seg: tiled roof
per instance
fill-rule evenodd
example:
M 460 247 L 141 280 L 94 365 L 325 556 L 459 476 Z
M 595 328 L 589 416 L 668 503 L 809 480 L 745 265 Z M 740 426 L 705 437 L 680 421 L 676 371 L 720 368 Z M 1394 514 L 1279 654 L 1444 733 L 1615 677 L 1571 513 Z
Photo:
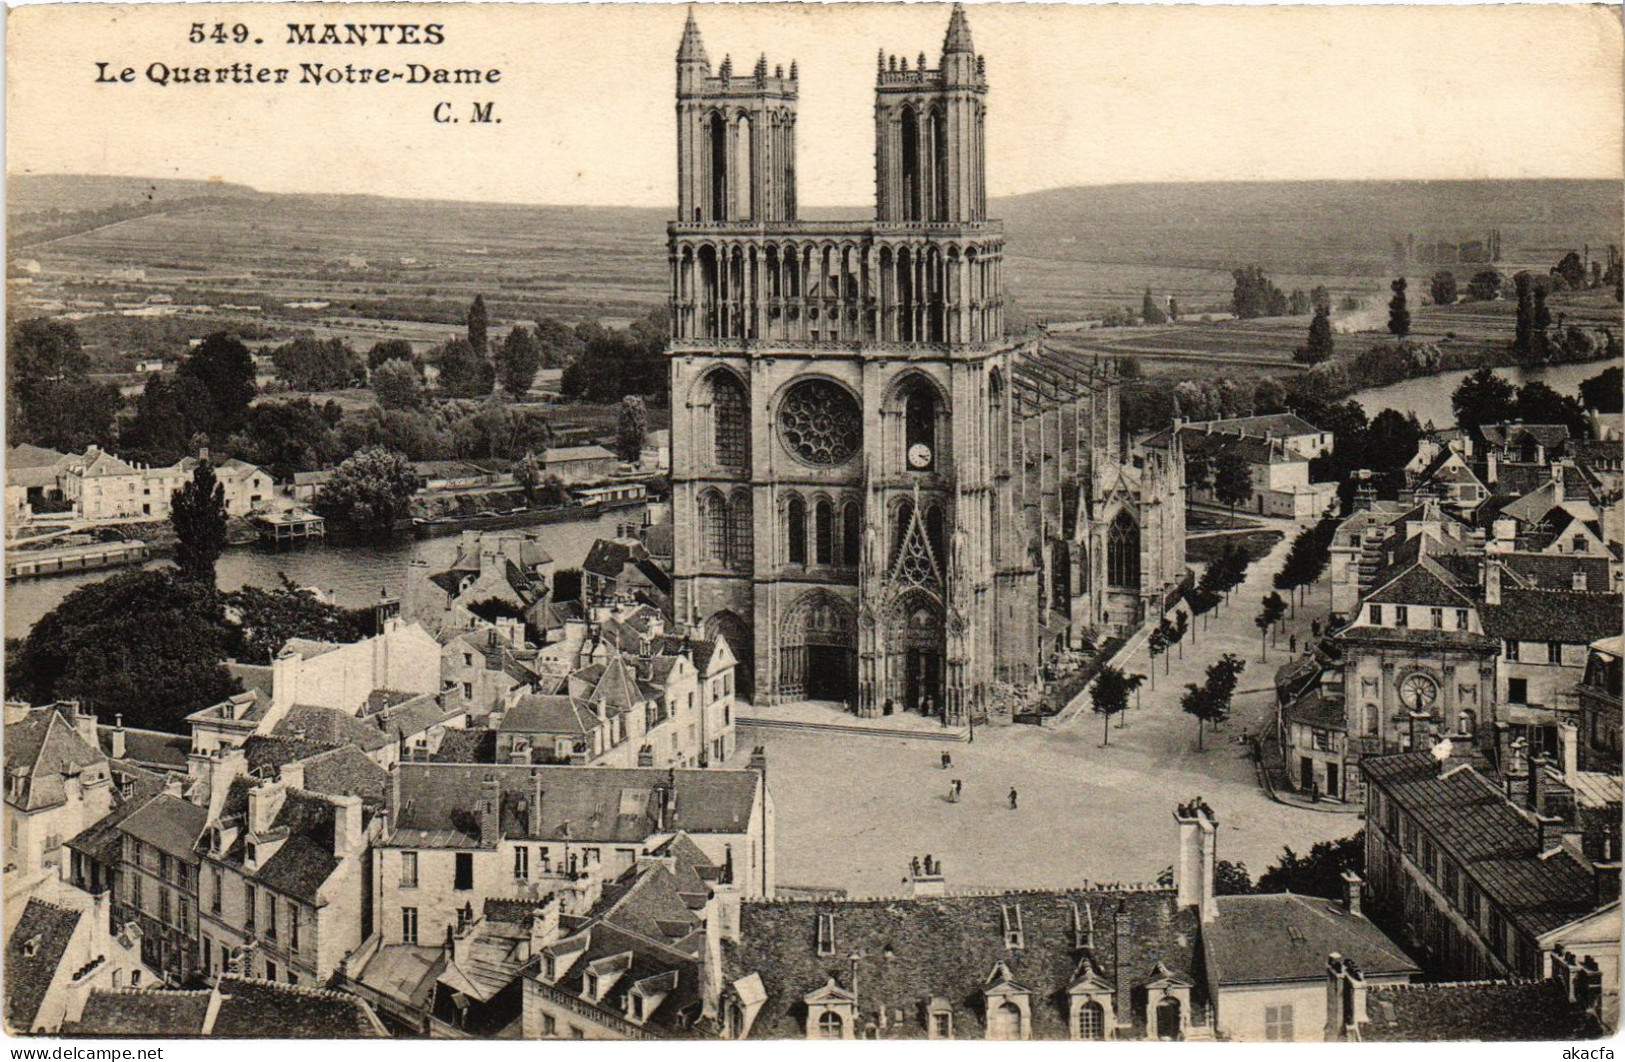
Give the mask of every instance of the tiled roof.
M 753 1038 L 803 1038 L 804 995 L 833 979 L 849 988 L 855 963 L 864 1018 L 880 1009 L 902 1017 L 877 1033 L 881 1038 L 925 1038 L 923 1003 L 940 996 L 952 1007 L 955 1038 L 980 1039 L 986 1028 L 981 996 L 997 963 L 1004 962 L 1012 979 L 1033 992 L 1032 1034 L 1035 1039 L 1065 1039 L 1070 1032 L 1064 1009 L 1047 1003 L 1079 979 L 1080 960 L 1087 955 L 1094 969 L 1116 988 L 1118 1015 L 1129 1018 L 1131 990 L 1152 980 L 1159 964 L 1175 977 L 1193 983 L 1198 924 L 1194 907 L 1179 908 L 1174 891 L 1148 889 L 1018 893 L 889 900 L 744 901 L 740 907 L 738 943 L 724 946 L 725 981 L 758 973 L 768 996 L 750 1032 Z M 1022 947 L 1007 947 L 1005 929 L 1008 909 L 1019 908 Z M 833 918 L 832 954 L 818 954 L 818 920 L 822 914 Z M 1087 933 L 1088 948 L 1078 948 L 1080 928 Z
M 552 988 L 574 998 L 577 1005 L 594 1008 L 624 1022 L 629 1021 L 627 1000 L 634 987 L 650 979 L 676 973 L 676 984 L 670 985 L 656 1010 L 646 1013 L 641 1028 L 662 1036 L 695 1035 L 691 1027 L 700 1014 L 701 987 L 699 959 L 623 930 L 611 923 L 598 921 L 576 932 L 571 939 L 581 941 L 586 948 Z M 599 1002 L 591 1002 L 585 984 L 588 968 L 603 960 L 625 957 L 626 966 Z
M 79 1022 L 64 1026 L 63 1035 L 136 1037 L 147 1036 L 178 1038 L 202 1035 L 212 993 L 208 990 L 129 989 L 96 989 L 89 994 Z
M 54 467 L 65 455 L 53 449 L 44 448 L 29 444 L 21 444 L 7 449 L 5 463 L 7 468 Z
M 1277 440 L 1273 441 L 1250 435 L 1241 435 L 1217 431 L 1209 433 L 1186 426 L 1179 430 L 1180 442 L 1188 455 L 1195 456 L 1226 451 L 1238 453 L 1247 463 L 1256 465 L 1269 464 L 1303 463 L 1309 460 Z
M 122 832 L 156 848 L 162 852 L 191 861 L 195 860 L 194 847 L 206 824 L 207 810 L 178 797 L 161 794 L 149 801 L 127 818 L 120 826 Z
M 1500 604 L 1481 606 L 1480 615 L 1485 633 L 1492 638 L 1525 641 L 1553 641 L 1571 644 L 1588 644 L 1600 638 L 1619 634 L 1625 619 L 1625 598 L 1617 594 L 1538 589 L 1502 588 Z
M 1382 604 L 1399 604 L 1448 608 L 1459 608 L 1469 606 L 1473 603 L 1471 598 L 1455 585 L 1455 580 L 1445 568 L 1429 557 L 1423 556 L 1406 566 L 1402 561 L 1377 575 L 1373 582 L 1374 589 L 1365 599 L 1367 603 Z
M 543 454 L 543 462 L 544 466 L 563 461 L 616 459 L 616 454 L 602 446 L 594 444 L 588 445 L 547 448 Z
M 387 1035 L 368 1005 L 358 997 L 343 992 L 294 986 L 276 982 L 227 976 L 220 979 L 219 990 L 222 1000 L 210 1035 L 222 1037 L 263 1038 L 271 1029 L 277 1037 L 326 1039 L 381 1038 Z
M 1323 898 L 1281 894 L 1217 896 L 1218 918 L 1203 926 L 1203 946 L 1210 979 L 1222 985 L 1294 981 L 1322 981 L 1326 975 L 1326 956 L 1334 952 L 1353 959 L 1368 980 L 1417 974 L 1422 971 L 1391 940 L 1362 915 L 1351 915 L 1341 904 Z
M 695 833 L 739 833 L 746 829 L 756 804 L 759 776 L 754 771 L 629 769 L 591 767 L 502 765 L 468 766 L 445 764 L 402 763 L 396 767 L 400 806 L 390 810 L 394 844 L 457 847 L 493 842 L 479 836 L 477 804 L 485 777 L 497 778 L 502 792 L 500 830 L 507 836 L 611 842 L 640 842 L 657 831 L 656 786 L 675 783 L 677 811 L 667 827 Z M 542 792 L 541 811 L 528 807 L 538 783 Z M 520 799 L 528 802 L 524 817 L 535 822 L 521 822 Z
M 1418 628 L 1398 628 L 1356 626 L 1344 628 L 1335 635 L 1336 640 L 1344 646 L 1360 646 L 1408 649 L 1422 648 L 1433 649 L 1456 649 L 1461 651 L 1489 654 L 1498 650 L 1499 645 L 1494 638 L 1468 631 L 1453 631 Z
M 693 664 L 700 675 L 705 675 L 716 647 L 716 641 L 670 634 L 665 634 L 657 637 L 657 649 L 661 654 L 673 654 L 682 652 L 685 648 L 689 651 Z
M 5 1003 L 8 1029 L 15 1032 L 31 1032 L 36 1017 L 55 978 L 81 916 L 81 912 L 56 906 L 37 899 L 29 899 L 7 943 L 5 955 Z
M 4 728 L 5 761 L 8 775 L 5 802 L 27 812 L 63 804 L 67 798 L 64 777 L 79 775 L 83 769 L 106 761 L 101 752 L 86 743 L 69 720 L 68 709 L 60 705 L 49 708 L 33 710 L 22 720 Z M 14 770 L 27 767 L 28 771 L 20 791 L 13 790 L 9 783 Z
M 1573 575 L 1577 572 L 1584 573 L 1587 590 L 1595 592 L 1610 587 L 1610 569 L 1608 559 L 1602 556 L 1514 552 L 1495 555 L 1506 571 L 1526 587 L 1553 590 L 1573 590 Z
M 1318 434 L 1323 431 L 1293 412 L 1220 419 L 1208 422 L 1194 422 L 1185 426 L 1201 428 L 1211 425 L 1213 430 L 1255 436 L 1265 436 L 1272 435 L 1278 437 Z
M 1342 698 L 1331 696 L 1317 686 L 1284 708 L 1283 715 L 1289 721 L 1324 729 L 1341 730 L 1346 728 L 1345 706 Z
M 247 871 L 244 859 L 244 840 L 241 836 L 219 859 L 237 867 L 248 877 L 273 890 L 308 903 L 314 903 L 319 889 L 332 875 L 340 863 L 333 853 L 335 809 L 330 802 L 307 792 L 289 791 L 272 822 L 272 829 L 287 831 L 287 837 L 273 855 L 252 872 Z M 246 807 L 250 781 L 240 778 L 234 781 L 225 809 L 228 815 Z
M 1369 987 L 1366 994 L 1368 1023 L 1360 1028 L 1361 1040 L 1373 1042 L 1467 1041 L 1569 1041 L 1591 1039 L 1605 1034 L 1593 1018 L 1568 1001 L 1565 989 L 1554 981 L 1526 982 L 1454 982 Z
M 444 948 L 413 945 L 386 945 L 379 948 L 363 969 L 351 975 L 360 984 L 415 1011 L 424 1012 L 429 1009 L 436 980 L 446 964 Z
M 489 764 L 495 762 L 495 731 L 484 729 L 464 729 L 450 728 L 443 733 L 439 746 L 431 758 L 431 762 L 458 764 Z
M 1537 936 L 1579 918 L 1593 910 L 1595 897 L 1592 876 L 1565 851 L 1541 860 L 1538 827 L 1509 803 L 1499 789 L 1470 766 L 1452 770 L 1442 778 L 1432 754 L 1425 752 L 1366 758 L 1360 764 L 1369 783 L 1375 784 L 1412 818 L 1450 858 L 1454 859 L 1508 919 Z
M 292 638 L 285 643 L 280 652 L 282 654 L 291 653 L 303 659 L 312 659 L 343 648 L 343 644 L 303 638 Z
M 108 866 L 120 862 L 122 850 L 122 834 L 119 828 L 121 823 L 164 789 L 163 780 L 142 774 L 134 783 L 134 790 L 129 798 L 122 800 L 107 815 L 65 843 L 69 848 L 91 857 Z
M 332 795 L 357 795 L 370 804 L 381 804 L 388 781 L 388 773 L 367 755 L 352 745 L 322 752 L 299 761 L 304 771 L 304 790 Z
M 521 698 L 516 705 L 505 713 L 498 730 L 505 733 L 586 735 L 595 729 L 599 722 L 587 706 L 568 696 L 550 695 L 531 695 Z
M 392 735 L 399 739 L 407 739 L 422 734 L 440 724 L 464 714 L 464 709 L 456 706 L 448 708 L 442 706 L 437 696 L 433 694 L 422 694 L 409 701 L 399 703 L 383 712 L 378 720 L 387 734 Z
M 366 751 L 375 751 L 390 745 L 393 738 L 377 725 L 375 721 L 363 720 L 337 709 L 307 705 L 293 705 L 273 730 L 273 736 L 292 739 L 320 746 L 335 747 L 354 745 Z

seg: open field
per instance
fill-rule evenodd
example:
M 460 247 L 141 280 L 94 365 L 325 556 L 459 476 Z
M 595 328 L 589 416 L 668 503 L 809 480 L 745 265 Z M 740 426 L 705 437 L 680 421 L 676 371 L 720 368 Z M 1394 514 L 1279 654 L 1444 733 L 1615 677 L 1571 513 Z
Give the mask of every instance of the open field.
M 397 326 L 419 341 L 439 336 L 433 326 L 456 325 L 472 294 L 484 293 L 495 326 L 545 315 L 622 321 L 640 314 L 666 297 L 665 210 L 531 206 L 398 200 L 361 196 L 270 195 L 237 188 L 201 201 L 196 182 L 185 182 L 174 205 L 90 230 L 28 245 L 23 254 L 41 265 L 34 286 L 107 284 L 106 293 L 174 295 L 175 303 L 258 306 L 265 317 L 303 327 L 373 329 L 380 338 Z M 1481 182 L 1332 182 L 1130 185 L 1061 189 L 995 201 L 990 212 L 1006 219 L 1008 286 L 1021 310 L 1036 319 L 1075 320 L 1108 308 L 1138 305 L 1144 289 L 1175 297 L 1188 314 L 1227 308 L 1233 267 L 1257 263 L 1285 290 L 1325 285 L 1334 293 L 1385 297 L 1396 242 L 1481 239 L 1494 227 L 1504 234 L 1503 268 L 1550 267 L 1564 249 L 1620 243 L 1617 187 L 1607 182 L 1485 181 Z M 81 202 L 87 210 L 125 201 L 134 187 L 128 180 L 22 176 L 10 182 L 8 208 L 15 219 Z M 1245 344 L 1277 356 L 1297 343 L 1303 329 L 1294 320 L 1276 329 L 1260 323 Z M 1174 351 L 1195 360 L 1217 341 L 1181 334 Z M 807 218 L 869 217 L 869 208 L 808 208 Z M 144 269 L 139 280 L 113 280 L 114 270 Z M 1406 271 L 1424 279 L 1436 266 L 1420 263 Z M 289 302 L 326 302 L 323 308 L 288 308 Z M 1138 336 L 1141 345 L 1158 346 L 1158 336 Z M 1472 266 L 1451 266 L 1464 280 Z

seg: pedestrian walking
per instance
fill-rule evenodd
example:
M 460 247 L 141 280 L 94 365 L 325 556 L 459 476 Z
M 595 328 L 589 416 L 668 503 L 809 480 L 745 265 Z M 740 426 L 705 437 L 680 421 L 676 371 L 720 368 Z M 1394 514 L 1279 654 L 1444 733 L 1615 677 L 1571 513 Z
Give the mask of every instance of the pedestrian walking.
M 1018 807 L 1018 794 L 1016 789 L 1012 788 L 1009 793 L 1009 805 L 1012 810 L 1016 810 Z
M 1318 639 L 1321 634 L 1321 625 L 1319 619 L 1312 621 L 1311 628 L 1312 636 Z
M 950 803 L 958 803 L 958 796 L 957 789 L 954 783 L 951 781 L 947 798 Z
M 1294 634 L 1289 637 L 1289 652 L 1295 655 L 1296 651 L 1297 645 L 1296 635 Z
M 920 877 L 920 860 L 918 856 L 911 857 L 910 867 L 911 875 L 915 877 Z
M 956 801 L 962 793 L 963 783 L 961 779 L 955 779 L 953 783 L 953 788 Z

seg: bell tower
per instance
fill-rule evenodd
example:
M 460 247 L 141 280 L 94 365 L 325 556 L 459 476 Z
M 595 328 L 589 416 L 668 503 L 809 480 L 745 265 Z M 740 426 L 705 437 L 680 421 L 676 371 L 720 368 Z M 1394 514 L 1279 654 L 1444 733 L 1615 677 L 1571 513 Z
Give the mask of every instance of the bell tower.
M 966 223 L 986 220 L 984 132 L 987 88 L 984 59 L 976 55 L 963 6 L 955 4 L 937 68 L 932 69 L 922 51 L 911 68 L 909 58 L 879 52 L 876 93 L 876 185 L 877 221 L 887 222 Z
M 731 57 L 725 57 L 713 75 L 697 23 L 690 10 L 677 56 L 677 85 L 679 222 L 736 222 L 762 224 L 796 220 L 795 131 L 798 71 L 793 61 L 787 77 L 781 64 L 770 71 L 764 54 L 748 75 L 734 73 Z

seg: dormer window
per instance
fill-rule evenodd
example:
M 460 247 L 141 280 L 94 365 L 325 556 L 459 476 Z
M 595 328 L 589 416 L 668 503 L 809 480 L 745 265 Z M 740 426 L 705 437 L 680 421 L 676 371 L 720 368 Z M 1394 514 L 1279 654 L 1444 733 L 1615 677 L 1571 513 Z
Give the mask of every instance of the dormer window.
M 927 1030 L 929 1039 L 952 1039 L 954 1034 L 953 1023 L 953 1014 L 951 1005 L 945 997 L 938 996 L 932 998 L 927 1005 Z
M 632 1012 L 632 1016 L 636 1019 L 641 1021 L 644 1017 L 644 999 L 640 994 L 634 993 L 630 996 Z
M 834 954 L 835 944 L 834 914 L 830 913 L 822 913 L 817 916 L 817 954 L 821 956 L 828 956 Z
M 1002 905 L 1003 927 L 1004 942 L 1007 949 L 1020 949 L 1024 947 L 1024 938 L 1022 926 L 1022 919 L 1019 904 Z
M 595 973 L 589 972 L 585 975 L 584 983 L 586 995 L 591 999 L 596 1000 L 599 994 L 599 979 Z

